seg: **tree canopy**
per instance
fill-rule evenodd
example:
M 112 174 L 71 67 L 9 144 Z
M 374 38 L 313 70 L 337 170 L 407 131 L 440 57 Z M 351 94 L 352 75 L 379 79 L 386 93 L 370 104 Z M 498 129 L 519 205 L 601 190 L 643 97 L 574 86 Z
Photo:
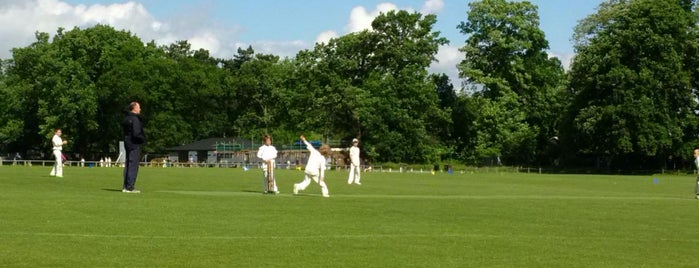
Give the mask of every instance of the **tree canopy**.
M 697 77 L 696 67 L 697 17 L 686 5 L 689 1 L 612 0 L 602 4 L 597 12 L 582 20 L 575 30 L 575 45 L 577 54 L 572 63 L 569 85 L 571 101 L 567 109 L 562 139 L 568 150 L 596 157 L 601 165 L 616 166 L 628 164 L 657 166 L 669 157 L 687 155 L 697 143 L 697 99 L 695 82 Z
M 461 50 L 466 53 L 466 57 L 458 66 L 460 73 L 470 87 L 476 89 L 470 97 L 477 108 L 471 121 L 476 130 L 474 144 L 473 158 L 496 157 L 503 157 L 511 162 L 534 164 L 546 164 L 553 157 L 546 154 L 549 150 L 549 139 L 557 135 L 558 116 L 562 108 L 560 99 L 564 75 L 559 59 L 547 57 L 548 42 L 539 26 L 537 7 L 529 2 L 511 2 L 503 0 L 484 0 L 471 2 L 467 21 L 461 23 L 458 27 L 468 38 Z

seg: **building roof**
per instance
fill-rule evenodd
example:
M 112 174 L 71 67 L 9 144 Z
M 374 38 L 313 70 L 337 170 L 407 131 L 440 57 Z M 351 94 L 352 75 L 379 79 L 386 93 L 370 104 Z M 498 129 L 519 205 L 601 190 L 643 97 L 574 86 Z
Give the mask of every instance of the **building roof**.
M 251 141 L 243 139 L 237 138 L 209 138 L 193 142 L 189 144 L 168 148 L 165 150 L 170 151 L 214 151 L 217 149 L 217 145 L 222 144 L 240 144 L 244 148 L 249 148 L 253 149 L 254 146 Z

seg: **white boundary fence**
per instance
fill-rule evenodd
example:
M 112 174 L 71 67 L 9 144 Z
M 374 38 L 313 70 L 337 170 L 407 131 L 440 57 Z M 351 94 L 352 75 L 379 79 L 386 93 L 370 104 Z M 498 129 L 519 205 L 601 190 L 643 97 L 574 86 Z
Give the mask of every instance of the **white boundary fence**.
M 552 174 L 624 174 L 631 175 L 654 174 L 670 174 L 674 175 L 697 174 L 697 170 L 667 170 L 663 169 L 657 170 L 604 170 L 582 169 L 555 169 L 524 167 L 509 167 L 505 166 L 483 167 L 469 167 L 454 169 L 450 167 L 420 168 L 405 166 L 397 167 L 386 167 L 379 165 L 362 166 L 363 172 L 415 173 L 437 173 L 460 174 L 489 173 L 537 173 L 541 174 L 545 173 Z M 169 162 L 164 163 L 152 162 L 139 162 L 142 167 L 165 168 L 236 168 L 257 169 L 261 168 L 261 162 L 246 163 L 242 162 L 200 163 L 191 163 Z M 50 167 L 54 165 L 55 160 L 8 160 L 0 158 L 0 168 L 8 166 L 43 166 Z M 66 161 L 63 166 L 74 167 L 83 167 L 87 168 L 96 167 L 123 167 L 123 164 L 113 162 L 109 164 L 99 161 Z M 297 164 L 277 163 L 277 169 L 304 169 L 305 163 Z M 349 170 L 349 166 L 328 165 L 328 170 Z
M 401 173 L 434 173 L 448 173 L 453 174 L 478 173 L 521 172 L 524 171 L 516 168 L 500 167 L 474 167 L 461 170 L 453 170 L 447 167 L 436 170 L 432 168 L 413 168 L 405 166 L 396 168 L 392 167 L 384 167 L 380 165 L 370 166 L 365 166 L 362 166 L 362 172 L 378 172 Z M 257 169 L 261 169 L 261 162 L 248 163 L 240 162 L 207 163 L 169 162 L 161 163 L 155 162 L 139 162 L 142 167 L 165 168 L 236 168 Z M 55 160 L 2 160 L 0 166 L 43 166 L 50 167 L 54 165 Z M 117 163 L 113 162 L 109 164 L 99 161 L 65 161 L 63 166 L 74 167 L 83 167 L 87 168 L 98 167 L 123 167 L 123 163 Z M 297 165 L 294 163 L 277 163 L 277 169 L 302 169 L 306 166 L 304 163 Z M 349 170 L 349 166 L 328 165 L 328 170 Z M 526 173 L 532 170 L 527 170 Z

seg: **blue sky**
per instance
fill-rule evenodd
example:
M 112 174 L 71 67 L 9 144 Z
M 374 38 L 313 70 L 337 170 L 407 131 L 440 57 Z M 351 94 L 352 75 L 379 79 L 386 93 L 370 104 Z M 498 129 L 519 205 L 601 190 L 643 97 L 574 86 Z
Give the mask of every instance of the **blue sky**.
M 12 47 L 23 47 L 34 41 L 34 31 L 40 31 L 55 34 L 57 28 L 88 27 L 97 23 L 108 24 L 116 28 L 129 30 L 145 41 L 154 40 L 161 44 L 168 44 L 178 40 L 188 40 L 196 48 L 206 48 L 216 57 L 229 58 L 235 54 L 237 47 L 252 45 L 256 52 L 292 57 L 300 50 L 312 48 L 315 42 L 366 28 L 379 11 L 401 9 L 436 14 L 439 22 L 433 28 L 450 41 L 450 45 L 440 48 L 439 61 L 431 66 L 431 71 L 448 73 L 453 82 L 457 75 L 455 66 L 463 56 L 457 51 L 467 38 L 455 28 L 459 23 L 466 20 L 469 1 L 445 0 L 373 0 L 355 1 L 333 0 L 212 0 L 194 1 L 172 0 L 133 0 L 129 1 L 103 0 L 0 0 L 0 37 L 0 58 L 11 58 L 9 51 Z M 531 2 L 539 7 L 540 25 L 550 43 L 549 54 L 559 57 L 566 64 L 574 54 L 571 41 L 573 29 L 579 20 L 593 13 L 602 0 L 532 0 Z

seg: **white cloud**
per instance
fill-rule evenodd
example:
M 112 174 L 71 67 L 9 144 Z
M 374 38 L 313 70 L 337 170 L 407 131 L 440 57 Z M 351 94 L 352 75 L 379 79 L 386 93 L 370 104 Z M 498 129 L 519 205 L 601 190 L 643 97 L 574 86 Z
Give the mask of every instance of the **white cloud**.
M 191 45 L 193 50 L 197 50 L 202 48 L 208 50 L 211 55 L 215 55 L 219 53 L 221 48 L 221 43 L 217 36 L 212 32 L 203 32 L 199 34 L 188 39 L 188 41 Z
M 213 57 L 230 57 L 235 54 L 234 39 L 240 31 L 240 27 L 226 27 L 212 23 L 205 13 L 191 20 L 161 21 L 154 18 L 142 4 L 134 1 L 105 5 L 100 4 L 88 5 L 73 5 L 57 0 L 1 0 L 0 5 L 0 33 L 3 40 L 0 44 L 0 58 L 11 58 L 10 49 L 18 47 L 24 47 L 36 41 L 34 34 L 36 31 L 49 33 L 52 37 L 60 26 L 68 31 L 76 27 L 85 28 L 100 24 L 110 25 L 118 30 L 127 30 L 137 36 L 144 42 L 149 42 L 153 40 L 160 45 L 167 45 L 180 40 L 188 40 L 194 50 L 202 48 L 210 51 Z M 192 14 L 187 14 L 190 19 Z
M 44 32 L 54 35 L 59 26 L 71 31 L 72 27 L 85 27 L 94 25 L 99 23 L 111 25 L 116 28 L 123 28 L 135 32 L 156 32 L 150 26 L 155 24 L 143 22 L 154 22 L 153 18 L 147 13 L 142 5 L 134 2 L 127 2 L 122 4 L 100 5 L 87 6 L 83 5 L 74 6 L 57 0 L 39 0 L 31 1 L 11 0 L 0 3 L 0 25 L 4 25 L 0 29 L 0 36 L 4 37 L 0 47 L 0 58 L 10 58 L 10 49 L 16 47 L 24 47 L 35 41 L 34 32 Z
M 442 10 L 444 6 L 444 1 L 442 0 L 427 0 L 424 4 L 421 11 L 422 14 L 436 14 L 442 11 Z
M 452 83 L 458 86 L 461 84 L 456 66 L 464 58 L 464 54 L 458 50 L 458 47 L 446 45 L 440 47 L 439 51 L 435 57 L 438 61 L 433 63 L 428 70 L 432 73 L 444 73 L 450 77 Z M 371 23 L 378 15 L 394 10 L 398 10 L 397 6 L 391 3 L 383 3 L 376 6 L 375 10 L 369 11 L 364 6 L 358 6 L 352 9 L 349 20 L 345 28 L 348 33 L 361 31 L 367 29 L 371 29 Z M 432 14 L 440 12 L 444 6 L 443 0 L 426 0 L 422 9 L 422 13 L 428 13 Z M 412 11 L 412 8 L 405 8 L 404 10 Z
M 440 47 L 436 56 L 437 62 L 433 62 L 428 71 L 432 73 L 442 74 L 446 74 L 457 89 L 461 84 L 461 80 L 458 76 L 458 70 L 456 66 L 465 57 L 463 53 L 459 51 L 458 47 L 447 45 Z M 381 3 L 373 10 L 369 11 L 363 6 L 356 6 L 351 10 L 348 22 L 345 28 L 346 33 L 358 32 L 367 29 L 371 30 L 371 23 L 376 17 L 382 13 L 386 13 L 393 10 L 398 10 L 397 5 L 390 3 Z M 435 14 L 441 12 L 444 6 L 444 0 L 426 0 L 422 8 L 421 13 L 426 14 Z M 326 42 L 331 38 L 337 37 L 337 33 L 333 31 L 325 31 L 318 35 L 315 42 Z M 403 10 L 414 11 L 412 8 L 408 7 Z
M 390 11 L 398 9 L 396 5 L 391 3 L 382 3 L 377 5 L 376 9 L 370 12 L 369 12 L 362 6 L 358 6 L 352 9 L 348 23 L 345 29 L 347 33 L 358 32 L 367 29 L 371 29 L 371 23 L 378 15 L 382 13 L 386 13 Z
M 357 6 L 351 10 L 349 20 L 345 28 L 347 33 L 358 32 L 367 29 L 371 30 L 371 23 L 380 14 L 399 9 L 395 4 L 386 2 L 378 4 L 374 10 L 369 11 L 363 6 Z M 426 0 L 422 8 L 421 13 L 426 14 L 435 14 L 441 12 L 444 6 L 444 0 Z M 402 8 L 413 13 L 414 9 L 410 7 Z
M 373 11 L 369 11 L 363 6 L 356 6 L 351 11 L 347 23 L 344 28 L 344 33 L 350 33 L 359 32 L 365 30 L 371 30 L 371 24 L 376 17 L 382 13 L 386 13 L 393 10 L 398 10 L 398 8 L 395 4 L 389 3 L 380 3 Z M 316 41 L 318 43 L 328 42 L 330 38 L 338 37 L 337 31 L 329 30 L 321 33 L 317 36 Z
M 558 58 L 560 60 L 563 67 L 566 71 L 570 70 L 570 66 L 574 57 L 575 57 L 575 53 L 561 53 L 549 51 L 547 51 L 549 58 L 554 57 Z
M 311 47 L 310 43 L 299 40 L 287 41 L 278 42 L 280 41 L 268 41 L 263 40 L 250 43 L 235 43 L 234 45 L 236 52 L 238 48 L 247 48 L 248 46 L 252 46 L 256 53 L 267 54 L 271 54 L 279 56 L 282 58 L 291 58 L 295 57 L 298 52 L 304 49 Z
M 458 76 L 458 70 L 456 67 L 465 57 L 464 53 L 460 51 L 458 47 L 449 45 L 440 46 L 440 48 L 436 56 L 437 62 L 433 62 L 428 71 L 431 73 L 435 73 L 438 74 L 443 73 L 447 75 L 450 79 L 453 85 L 458 88 L 461 83 L 461 79 Z
M 339 37 L 338 36 L 338 35 L 335 31 L 329 30 L 331 31 L 325 31 L 319 34 L 316 38 L 316 43 L 327 43 L 330 39 Z
M 371 22 L 373 18 L 366 10 L 362 5 L 357 7 L 353 8 L 350 14 L 349 22 L 345 28 L 347 32 L 357 32 L 371 27 Z
M 150 14 L 146 10 L 141 3 L 127 2 L 122 4 L 118 4 L 102 5 L 98 4 L 89 6 L 81 5 L 73 7 L 64 3 L 60 3 L 63 8 L 63 12 L 55 15 L 65 15 L 66 21 L 70 20 L 81 21 L 80 25 L 89 25 L 98 23 L 112 25 L 116 27 L 121 26 L 125 28 L 146 29 L 149 24 L 142 26 L 136 26 L 143 22 L 150 22 L 154 20 Z M 58 2 L 54 0 L 39 0 L 42 1 L 47 1 Z

